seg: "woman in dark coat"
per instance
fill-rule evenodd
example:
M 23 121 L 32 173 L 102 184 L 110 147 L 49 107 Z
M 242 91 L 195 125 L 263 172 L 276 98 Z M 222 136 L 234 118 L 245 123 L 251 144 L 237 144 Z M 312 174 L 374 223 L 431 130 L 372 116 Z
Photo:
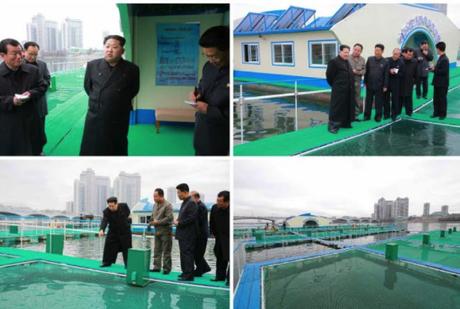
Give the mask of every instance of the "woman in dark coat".
M 328 62 L 326 74 L 327 81 L 332 88 L 330 105 L 328 131 L 332 133 L 337 133 L 340 128 L 351 128 L 351 123 L 354 119 L 354 115 L 353 111 L 354 107 L 354 79 L 353 72 L 348 60 L 350 48 L 346 45 L 340 45 L 340 55 Z

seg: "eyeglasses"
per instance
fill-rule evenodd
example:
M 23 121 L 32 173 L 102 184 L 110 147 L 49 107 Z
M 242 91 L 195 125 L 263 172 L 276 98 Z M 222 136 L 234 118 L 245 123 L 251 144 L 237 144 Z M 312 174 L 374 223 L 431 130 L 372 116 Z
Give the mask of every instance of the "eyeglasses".
M 7 55 L 10 55 L 16 57 L 18 56 L 22 56 L 22 52 L 21 51 L 19 52 L 15 52 L 7 53 Z

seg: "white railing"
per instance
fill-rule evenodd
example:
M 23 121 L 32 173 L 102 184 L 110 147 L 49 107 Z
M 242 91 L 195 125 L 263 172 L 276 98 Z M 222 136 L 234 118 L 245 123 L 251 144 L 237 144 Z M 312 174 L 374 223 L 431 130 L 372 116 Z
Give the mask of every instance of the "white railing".
M 245 102 L 258 101 L 266 99 L 285 98 L 290 97 L 294 97 L 294 104 L 295 124 L 295 128 L 296 132 L 299 129 L 298 124 L 298 100 L 299 96 L 309 95 L 322 93 L 326 93 L 331 92 L 331 89 L 327 89 L 310 91 L 306 91 L 298 92 L 298 80 L 294 80 L 294 92 L 283 93 L 279 94 L 267 95 L 258 96 L 244 97 L 243 84 L 239 84 L 239 94 L 238 98 L 233 98 L 233 103 L 238 103 L 240 110 L 240 140 L 241 144 L 244 143 L 244 106 Z

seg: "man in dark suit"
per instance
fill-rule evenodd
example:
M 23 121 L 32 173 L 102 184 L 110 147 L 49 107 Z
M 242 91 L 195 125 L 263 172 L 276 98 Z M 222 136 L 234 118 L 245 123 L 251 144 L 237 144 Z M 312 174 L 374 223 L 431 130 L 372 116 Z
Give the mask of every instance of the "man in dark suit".
M 47 85 L 40 76 L 38 68 L 22 62 L 22 48 L 19 42 L 13 39 L 5 39 L 0 42 L 0 57 L 4 60 L 0 65 L 0 155 L 32 155 L 32 140 L 36 113 L 35 106 L 37 102 L 45 93 L 47 89 Z
M 85 123 L 84 132 L 80 151 L 80 155 L 102 155 L 119 156 L 128 154 L 128 141 L 127 137 L 129 128 L 129 119 L 132 108 L 132 100 L 137 94 L 139 90 L 139 68 L 134 64 L 123 59 L 125 39 L 117 35 L 109 35 L 104 40 L 104 58 L 94 60 L 88 63 L 85 76 L 84 86 L 85 90 L 89 97 L 89 105 Z
M 43 155 L 43 148 L 47 141 L 45 129 L 45 124 L 46 116 L 48 113 L 48 108 L 46 94 L 37 100 L 37 104 L 35 105 L 37 113 L 36 125 L 33 131 L 32 144 L 32 150 L 34 155 Z M 36 42 L 26 42 L 24 45 L 24 63 L 36 66 L 39 70 L 40 76 L 46 84 L 48 89 L 50 85 L 51 76 L 49 71 L 45 62 L 37 59 L 40 48 Z
M 194 146 L 196 155 L 219 156 L 225 156 L 229 155 L 230 124 L 229 117 L 230 88 L 229 87 L 229 47 L 230 43 L 229 32 L 229 28 L 225 26 L 217 26 L 209 29 L 204 32 L 200 39 L 199 44 L 202 48 L 203 53 L 208 59 L 202 70 L 202 77 L 198 86 L 195 91 L 190 94 L 190 100 L 197 102 L 194 106 L 197 111 L 195 117 Z
M 415 55 L 414 59 L 416 59 L 417 63 L 417 69 L 416 92 L 416 96 L 418 100 L 421 96 L 425 99 L 427 99 L 428 87 L 428 74 L 430 67 L 430 63 L 433 59 L 433 53 L 429 48 L 428 41 L 422 41 L 420 44 L 420 48 L 414 51 Z
M 206 250 L 209 233 L 208 222 L 208 211 L 205 204 L 201 201 L 199 192 L 193 191 L 192 190 L 191 195 L 193 200 L 197 205 L 198 209 L 197 212 L 197 216 L 199 231 L 195 250 L 195 254 L 194 258 L 196 267 L 194 271 L 194 275 L 199 277 L 206 273 L 210 271 L 211 269 L 204 257 Z
M 179 277 L 179 281 L 194 281 L 194 257 L 198 231 L 198 222 L 197 217 L 198 211 L 198 207 L 189 194 L 189 188 L 187 184 L 183 183 L 176 187 L 178 197 L 182 202 L 178 217 L 174 222 L 176 226 L 176 234 L 175 236 L 179 243 L 180 259 L 182 273 Z
M 210 223 L 210 230 L 215 239 L 214 252 L 217 260 L 216 263 L 216 277 L 212 281 L 226 281 L 228 286 L 229 278 L 229 270 L 228 266 L 229 262 L 230 240 L 230 195 L 229 191 L 221 191 L 218 195 L 216 204 L 211 208 Z
M 128 255 L 128 249 L 132 247 L 132 239 L 131 226 L 130 209 L 126 203 L 118 203 L 117 198 L 115 197 L 111 197 L 107 199 L 108 207 L 103 212 L 103 218 L 100 225 L 99 237 L 104 236 L 107 225 L 109 228 L 105 241 L 103 257 L 103 261 L 101 267 L 107 267 L 116 262 L 118 252 L 122 252 L 124 263 L 126 268 Z
M 340 51 L 338 56 L 328 62 L 326 73 L 327 82 L 332 87 L 329 111 L 328 131 L 335 134 L 341 128 L 351 128 L 351 123 L 355 117 L 355 106 L 354 89 L 355 79 L 352 68 L 349 62 L 349 54 L 350 48 L 346 45 L 340 45 Z
M 438 42 L 436 45 L 437 52 L 439 56 L 438 60 L 434 69 L 434 74 L 432 84 L 434 86 L 433 105 L 434 110 L 432 118 L 438 117 L 442 120 L 446 118 L 447 112 L 447 95 L 449 84 L 449 60 L 445 53 L 446 46 L 445 42 Z

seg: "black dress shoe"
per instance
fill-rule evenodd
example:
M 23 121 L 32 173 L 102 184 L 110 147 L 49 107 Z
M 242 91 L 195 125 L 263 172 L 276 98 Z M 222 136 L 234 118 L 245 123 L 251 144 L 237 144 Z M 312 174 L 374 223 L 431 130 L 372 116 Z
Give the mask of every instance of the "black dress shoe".
M 428 96 L 423 96 L 423 100 L 424 98 L 426 101 L 427 97 Z
M 352 121 L 355 122 L 360 122 L 362 121 L 358 118 L 356 118 Z
M 339 129 L 337 128 L 335 128 L 329 127 L 328 130 L 330 133 L 336 134 L 337 133 Z
M 160 272 L 160 269 L 151 269 L 150 272 Z
M 165 275 L 167 275 L 171 272 L 169 271 L 163 271 L 164 276 Z
M 226 281 L 226 278 L 213 278 L 215 279 L 211 279 L 211 281 L 215 282 L 222 281 Z
M 433 114 L 433 115 L 430 116 L 430 118 L 437 118 L 438 116 Z
M 364 117 L 363 121 L 364 120 L 365 121 L 369 121 L 370 119 L 370 117 Z
M 186 277 L 181 277 L 177 280 L 180 281 L 194 281 L 194 277 L 192 276 L 188 276 Z
M 378 117 L 376 118 L 375 119 L 376 122 L 381 122 L 381 118 Z
M 397 117 L 398 116 L 393 116 L 391 117 L 392 121 L 395 121 Z
M 447 116 L 443 116 L 439 117 L 440 120 L 444 120 L 446 117 Z
M 104 263 L 99 266 L 101 267 L 109 267 L 112 265 L 110 264 Z

